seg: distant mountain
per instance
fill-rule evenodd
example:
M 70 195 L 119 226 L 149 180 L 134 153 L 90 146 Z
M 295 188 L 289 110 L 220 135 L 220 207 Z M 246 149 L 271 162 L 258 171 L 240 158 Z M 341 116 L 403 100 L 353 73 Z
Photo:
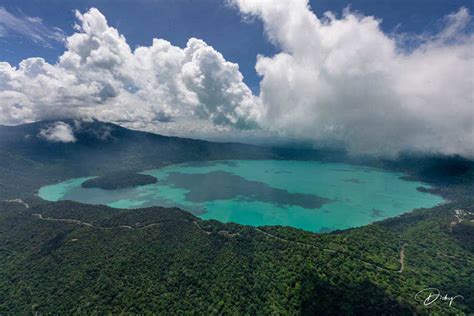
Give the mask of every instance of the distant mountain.
M 110 123 L 91 121 L 60 120 L 60 121 L 44 121 L 14 126 L 0 126 L 0 154 L 3 158 L 0 164 L 0 197 L 31 193 L 43 184 L 77 176 L 97 175 L 120 171 L 139 171 L 156 168 L 173 163 L 208 160 L 233 159 L 335 159 L 342 156 L 339 151 L 316 151 L 308 149 L 292 149 L 265 147 L 235 143 L 221 143 L 175 137 L 169 137 L 156 134 L 132 130 Z M 70 126 L 75 138 L 75 142 L 61 142 L 49 140 L 42 136 L 42 132 L 58 123 L 62 122 Z M 22 186 L 31 190 L 15 190 L 19 181 Z
M 70 164 L 84 165 L 86 169 L 94 166 L 98 168 L 109 167 L 120 163 L 122 168 L 141 168 L 149 166 L 157 167 L 162 163 L 209 159 L 219 159 L 239 156 L 243 158 L 256 158 L 264 154 L 270 154 L 267 150 L 255 146 L 232 143 L 214 143 L 205 141 L 163 136 L 151 133 L 130 130 L 114 124 L 95 121 L 78 123 L 72 120 L 61 120 L 72 128 L 76 141 L 67 143 L 50 141 L 42 137 L 40 133 L 57 121 L 45 121 L 15 126 L 0 126 L 0 150 L 13 152 L 29 159 L 46 162 L 61 162 L 66 161 Z
M 142 168 L 147 165 L 155 167 L 162 163 L 205 160 L 230 159 L 293 159 L 334 159 L 346 154 L 339 150 L 322 150 L 318 151 L 306 148 L 288 148 L 266 147 L 236 143 L 229 143 L 212 142 L 201 140 L 164 136 L 152 133 L 131 130 L 115 124 L 96 121 L 85 121 L 61 120 L 72 127 L 76 141 L 67 143 L 48 141 L 40 135 L 41 131 L 59 121 L 44 121 L 14 126 L 0 126 L 0 150 L 11 151 L 33 160 L 50 162 L 55 161 L 66 161 L 73 163 L 86 164 L 88 168 L 92 165 L 105 165 L 109 166 L 114 163 L 121 163 L 123 168 Z M 134 158 L 133 162 L 128 160 Z
M 463 158 L 408 155 L 392 160 L 348 156 L 342 151 L 263 147 L 232 143 L 219 143 L 165 136 L 130 130 L 113 124 L 94 121 L 77 123 L 72 120 L 62 120 L 74 135 L 64 134 L 48 140 L 45 133 L 58 121 L 47 121 L 15 126 L 0 126 L 0 270 L 0 314 L 153 314 L 252 314 L 359 315 L 470 314 L 474 309 L 474 285 L 472 278 L 474 231 L 474 162 Z M 42 185 L 79 176 L 107 174 L 120 170 L 135 171 L 156 168 L 173 163 L 219 159 L 306 159 L 363 164 L 403 172 L 409 177 L 432 184 L 432 190 L 449 200 L 436 208 L 419 210 L 363 227 L 324 234 L 316 234 L 288 227 L 272 226 L 258 228 L 203 220 L 181 210 L 157 207 L 129 210 L 66 201 L 47 202 L 33 196 Z M 450 306 L 448 302 L 440 300 L 428 308 L 415 298 L 417 291 L 434 286 L 449 295 L 464 295 Z
M 120 171 L 139 171 L 161 167 L 168 164 L 194 161 L 232 159 L 279 159 L 312 160 L 335 162 L 345 162 L 383 168 L 406 173 L 412 178 L 434 184 L 451 185 L 463 184 L 462 188 L 474 188 L 474 161 L 458 157 L 405 155 L 395 160 L 348 156 L 343 150 L 325 149 L 268 147 L 234 143 L 221 143 L 175 137 L 171 137 L 128 129 L 115 124 L 96 121 L 78 121 L 67 119 L 66 120 L 44 121 L 14 126 L 0 126 L 0 171 L 4 176 L 0 178 L 0 195 L 19 194 L 15 188 L 18 182 L 33 191 L 22 191 L 24 194 L 34 192 L 40 185 L 76 176 L 99 175 Z M 64 142 L 52 141 L 44 137 L 44 132 L 59 122 L 67 124 L 74 135 L 75 142 Z

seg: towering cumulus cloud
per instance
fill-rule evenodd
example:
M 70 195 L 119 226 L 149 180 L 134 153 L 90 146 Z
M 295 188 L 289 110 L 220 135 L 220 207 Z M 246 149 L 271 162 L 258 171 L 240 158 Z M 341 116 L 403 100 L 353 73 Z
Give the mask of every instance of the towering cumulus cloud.
M 66 50 L 56 64 L 50 64 L 40 57 L 23 60 L 18 67 L 0 61 L 0 124 L 15 124 L 36 120 L 56 118 L 94 118 L 138 128 L 181 135 L 211 134 L 225 130 L 232 131 L 254 129 L 253 134 L 275 135 L 312 141 L 319 144 L 343 146 L 355 153 L 382 155 L 394 155 L 405 150 L 474 156 L 474 53 L 471 17 L 466 8 L 445 17 L 445 28 L 436 34 L 418 37 L 417 45 L 407 50 L 396 35 L 388 36 L 380 29 L 380 20 L 345 11 L 340 19 L 329 13 L 317 16 L 310 9 L 306 0 L 278 1 L 234 0 L 241 14 L 262 20 L 268 39 L 281 51 L 272 57 L 257 56 L 256 69 L 261 76 L 260 95 L 254 96 L 243 80 L 237 64 L 226 61 L 221 54 L 201 40 L 192 38 L 183 49 L 163 40 L 155 38 L 150 46 L 131 49 L 126 40 L 116 29 L 108 25 L 105 17 L 94 7 L 85 13 L 76 12 L 78 23 L 75 34 L 66 39 Z
M 358 15 L 347 11 L 338 20 L 332 13 L 327 13 L 319 18 L 311 11 L 306 0 L 270 1 L 238 0 L 237 4 L 242 13 L 260 18 L 263 22 L 268 39 L 282 51 L 272 57 L 259 56 L 255 67 L 262 78 L 260 99 L 264 109 L 262 123 L 265 127 L 284 134 L 315 140 L 341 144 L 358 153 L 395 154 L 403 150 L 420 150 L 474 156 L 474 104 L 473 100 L 474 54 L 473 35 L 461 31 L 471 22 L 469 12 L 464 8 L 446 18 L 444 30 L 436 35 L 424 38 L 414 50 L 407 52 L 392 38 L 383 33 L 378 19 Z
M 104 16 L 96 9 L 92 8 L 84 14 L 76 12 L 79 24 L 75 26 L 77 32 L 66 39 L 66 51 L 55 65 L 47 64 L 43 58 L 30 58 L 22 61 L 17 69 L 6 62 L 0 63 L 0 123 L 12 124 L 41 119 L 63 117 L 85 117 L 117 122 L 146 125 L 147 123 L 174 122 L 177 129 L 182 121 L 187 123 L 189 129 L 207 127 L 215 125 L 230 126 L 243 129 L 254 127 L 259 114 L 255 106 L 255 98 L 245 84 L 237 65 L 226 61 L 223 56 L 203 41 L 191 38 L 184 49 L 172 45 L 164 40 L 154 39 L 151 46 L 138 48 L 132 51 L 125 39 L 116 29 L 109 26 Z

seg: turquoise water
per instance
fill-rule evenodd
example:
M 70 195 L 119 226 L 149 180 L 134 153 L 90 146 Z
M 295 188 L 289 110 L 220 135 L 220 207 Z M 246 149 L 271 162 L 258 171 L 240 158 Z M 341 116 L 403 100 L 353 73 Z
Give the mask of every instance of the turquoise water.
M 422 183 L 400 179 L 401 174 L 365 167 L 344 164 L 326 163 L 311 161 L 231 160 L 232 161 L 197 162 L 175 165 L 143 172 L 158 179 L 158 183 L 117 190 L 105 190 L 93 188 L 82 188 L 80 184 L 90 178 L 77 178 L 41 188 L 38 193 L 41 198 L 52 201 L 69 200 L 93 204 L 103 204 L 118 208 L 135 208 L 155 205 L 180 207 L 204 219 L 210 219 L 256 226 L 269 225 L 280 225 L 291 226 L 315 232 L 323 232 L 360 226 L 389 217 L 393 217 L 420 207 L 432 207 L 444 201 L 441 197 L 416 190 L 417 187 L 430 187 Z

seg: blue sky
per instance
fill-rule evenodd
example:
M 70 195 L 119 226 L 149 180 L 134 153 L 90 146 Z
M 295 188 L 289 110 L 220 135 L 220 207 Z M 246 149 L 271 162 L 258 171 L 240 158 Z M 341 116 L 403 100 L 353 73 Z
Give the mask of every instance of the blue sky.
M 355 0 L 351 2 L 340 0 L 124 0 L 76 1 L 54 0 L 0 0 L 0 124 L 18 124 L 40 120 L 68 118 L 101 120 L 132 128 L 168 135 L 249 142 L 292 141 L 347 147 L 353 153 L 392 156 L 404 151 L 436 152 L 474 157 L 474 102 L 472 92 L 474 69 L 474 25 L 472 0 Z
M 76 21 L 73 10 L 77 9 L 83 12 L 92 7 L 97 7 L 106 17 L 110 25 L 117 28 L 126 38 L 131 47 L 150 45 L 153 38 L 163 38 L 180 47 L 184 47 L 189 38 L 194 37 L 204 40 L 224 55 L 227 60 L 238 63 L 246 84 L 251 88 L 254 93 L 258 94 L 260 79 L 255 70 L 255 61 L 258 54 L 270 56 L 278 51 L 264 38 L 262 21 L 256 19 L 249 23 L 243 21 L 237 9 L 231 7 L 223 0 L 137 0 L 133 1 L 117 0 L 86 1 L 42 0 L 19 1 L 15 0 L 0 0 L 0 6 L 12 14 L 21 17 L 41 17 L 43 25 L 50 28 L 55 27 L 61 28 L 66 36 L 73 33 L 73 26 Z M 463 6 L 472 12 L 474 1 L 450 0 L 358 0 L 351 1 L 338 0 L 310 0 L 312 10 L 319 16 L 326 11 L 331 11 L 339 16 L 345 7 L 350 6 L 352 10 L 367 15 L 372 15 L 383 20 L 382 27 L 385 33 L 414 33 L 419 34 L 436 32 L 440 27 L 440 19 L 447 14 L 456 11 Z M 64 44 L 51 39 L 48 43 L 36 42 L 11 30 L 6 30 L 0 38 L 0 60 L 16 65 L 22 60 L 29 57 L 39 56 L 44 58 L 53 64 L 64 51 Z

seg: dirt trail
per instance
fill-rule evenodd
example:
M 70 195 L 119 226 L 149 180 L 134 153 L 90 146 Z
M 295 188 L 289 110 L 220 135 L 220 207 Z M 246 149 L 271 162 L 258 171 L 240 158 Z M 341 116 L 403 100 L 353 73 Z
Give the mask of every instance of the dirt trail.
M 281 242 L 290 243 L 306 247 L 313 248 L 320 250 L 343 255 L 347 256 L 364 264 L 369 266 L 374 267 L 380 270 L 388 272 L 399 272 L 403 271 L 404 267 L 402 263 L 404 261 L 401 259 L 401 264 L 400 270 L 396 271 L 382 267 L 370 262 L 368 262 L 355 256 L 345 252 L 339 251 L 332 249 L 321 247 L 315 245 L 292 241 L 276 236 L 270 233 L 264 231 L 258 228 L 256 228 L 257 231 L 263 234 L 267 237 L 275 239 Z M 401 252 L 401 256 L 403 255 L 404 260 L 404 255 L 403 244 Z
M 203 232 L 208 235 L 212 234 L 210 233 L 212 232 L 207 231 L 201 227 L 197 221 L 193 221 L 194 224 Z
M 404 253 L 405 246 L 408 244 L 404 244 L 401 246 L 400 255 L 400 269 L 397 271 L 400 273 L 402 273 L 404 269 L 405 265 L 404 266 L 405 256 L 405 251 Z
M 144 229 L 170 222 L 171 221 L 166 221 L 148 224 L 148 225 L 136 227 L 128 225 L 121 225 L 108 227 L 104 227 L 96 225 L 94 225 L 90 223 L 78 220 L 73 219 L 53 218 L 49 217 L 45 217 L 41 214 L 36 213 L 31 215 L 41 220 L 47 221 L 60 222 L 70 223 L 87 226 L 88 227 L 92 227 L 104 230 L 117 229 L 117 228 L 130 229 Z M 182 221 L 184 220 L 179 220 Z
M 21 204 L 27 208 L 27 209 L 29 208 L 29 204 L 28 204 L 21 199 L 17 198 L 19 199 L 2 200 L 5 202 L 12 203 L 17 203 Z
M 264 231 L 258 227 L 254 229 L 269 238 L 272 238 L 280 242 L 293 244 L 308 248 L 312 248 L 332 253 L 340 254 L 351 258 L 364 264 L 386 272 L 391 272 L 402 273 L 405 268 L 405 247 L 409 244 L 402 244 L 400 252 L 400 269 L 395 271 L 396 270 L 389 269 L 364 260 L 346 252 L 336 250 L 328 248 L 321 247 L 311 244 L 288 240 Z M 121 228 L 124 229 L 144 229 L 164 224 L 170 221 L 153 223 L 139 227 L 135 227 L 127 225 L 122 225 L 110 227 L 103 227 L 91 224 L 91 223 L 73 219 L 66 219 L 45 217 L 41 214 L 36 214 L 31 214 L 41 220 L 47 221 L 71 223 L 106 230 Z M 27 209 L 30 206 L 19 198 L 14 200 L 4 200 L 7 202 L 14 202 L 23 204 Z M 201 226 L 197 221 L 191 221 L 204 233 L 209 235 L 212 233 L 201 227 Z M 438 253 L 438 254 L 455 259 L 470 262 L 470 260 L 447 255 L 446 254 Z
M 320 247 L 313 245 L 295 241 L 288 240 L 274 235 L 262 230 L 259 228 L 254 228 L 259 232 L 267 237 L 276 239 L 281 242 L 289 243 L 294 244 L 305 247 L 313 248 L 333 253 L 336 253 L 351 257 L 351 258 L 370 266 L 377 268 L 377 269 L 389 272 L 393 272 L 393 270 L 388 269 L 363 260 L 347 253 L 341 251 L 337 251 L 333 249 L 326 248 Z M 89 227 L 93 227 L 106 230 L 109 229 L 123 228 L 128 229 L 143 229 L 167 223 L 170 221 L 149 224 L 145 226 L 137 227 L 130 226 L 126 225 L 122 225 L 110 227 L 106 227 L 96 226 L 90 223 L 84 222 L 76 219 L 60 218 L 44 217 L 43 214 L 37 214 L 33 214 L 33 216 L 43 221 L 60 222 L 82 225 Z M 197 221 L 192 221 L 199 229 L 207 235 L 212 233 L 201 227 Z M 400 268 L 399 272 L 403 271 L 403 262 L 402 258 L 403 254 L 403 245 L 402 250 L 400 254 L 400 262 L 402 265 Z M 235 235 L 233 233 L 232 237 Z
M 69 219 L 59 219 L 47 217 L 43 217 L 43 215 L 42 214 L 38 214 L 34 213 L 36 214 L 31 214 L 41 220 L 50 221 L 61 222 L 72 223 L 86 226 L 91 227 L 93 227 L 94 226 L 90 223 L 84 222 L 79 220 Z

